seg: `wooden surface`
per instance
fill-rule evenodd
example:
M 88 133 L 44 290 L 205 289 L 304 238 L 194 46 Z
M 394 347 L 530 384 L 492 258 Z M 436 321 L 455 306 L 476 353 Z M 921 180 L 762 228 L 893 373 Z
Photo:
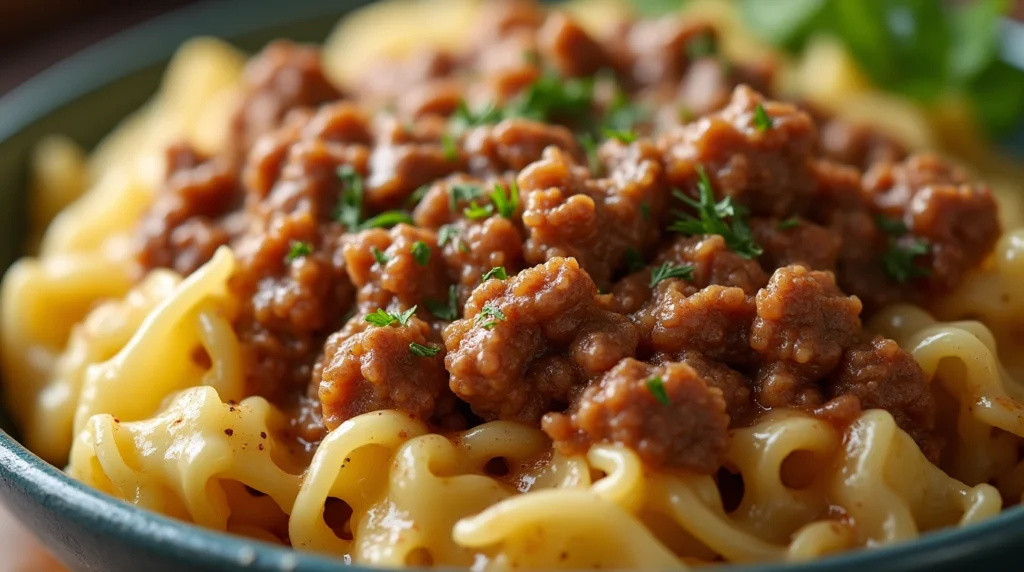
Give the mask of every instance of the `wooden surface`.
M 0 502 L 0 560 L 0 572 L 64 572 L 65 568 L 59 564 L 31 534 L 19 524 L 16 518 Z

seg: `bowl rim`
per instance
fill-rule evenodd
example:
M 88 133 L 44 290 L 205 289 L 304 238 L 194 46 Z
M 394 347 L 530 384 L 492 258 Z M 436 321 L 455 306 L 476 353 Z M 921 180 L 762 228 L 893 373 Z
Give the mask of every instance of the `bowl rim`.
M 209 35 L 229 39 L 266 28 L 330 15 L 337 17 L 373 0 L 292 0 L 286 6 L 274 0 L 220 0 L 180 8 L 117 33 L 53 65 L 0 97 L 0 150 L 4 143 L 47 115 L 108 84 L 167 61 L 176 48 L 192 36 Z M 30 452 L 10 435 L 0 429 L 0 478 L 45 508 L 86 527 L 98 529 L 143 548 L 153 555 L 207 565 L 285 572 L 301 569 L 312 572 L 329 572 L 344 569 L 375 570 L 366 566 L 347 566 L 344 561 L 208 529 L 136 507 L 76 481 Z M 921 569 L 1005 547 L 1024 537 L 1024 515 L 1024 506 L 1015 506 L 988 520 L 962 528 L 949 528 L 925 534 L 920 539 L 885 547 L 863 549 L 805 563 L 777 563 L 724 566 L 722 570 L 831 572 L 872 568 L 877 572 L 886 570 Z M 233 17 L 244 10 L 245 18 Z

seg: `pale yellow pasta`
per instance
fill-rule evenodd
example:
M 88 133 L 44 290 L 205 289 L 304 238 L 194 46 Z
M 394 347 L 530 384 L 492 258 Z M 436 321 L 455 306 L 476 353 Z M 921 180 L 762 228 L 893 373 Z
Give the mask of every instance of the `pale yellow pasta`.
M 129 248 L 131 234 L 163 183 L 166 145 L 182 138 L 206 154 L 225 149 L 245 56 L 218 40 L 198 39 L 182 47 L 167 71 L 161 92 L 110 135 L 88 159 L 67 140 L 51 139 L 34 156 L 34 225 L 54 219 L 41 239 L 40 256 L 17 262 L 4 277 L 0 296 L 0 344 L 6 399 L 33 450 L 87 484 L 130 503 L 211 528 L 335 556 L 344 562 L 384 566 L 427 565 L 470 567 L 475 570 L 614 568 L 686 569 L 709 562 L 801 562 L 857 548 L 909 540 L 927 531 L 982 521 L 1024 496 L 1024 344 L 1020 324 L 1024 321 L 1024 202 L 1015 170 L 979 161 L 977 174 L 992 182 L 1006 229 L 993 256 L 955 291 L 926 308 L 898 305 L 876 313 L 866 328 L 898 341 L 926 372 L 938 404 L 938 433 L 947 441 L 941 462 L 934 466 L 886 410 L 864 410 L 846 428 L 800 411 L 775 410 L 729 432 L 723 467 L 744 485 L 737 499 L 713 476 L 645 467 L 635 451 L 600 443 L 579 456 L 562 455 L 539 429 L 501 420 L 442 435 L 405 413 L 387 410 L 361 414 L 329 432 L 313 452 L 302 449 L 291 414 L 247 393 L 241 347 L 232 326 L 238 310 L 227 290 L 237 262 L 227 246 L 188 278 L 163 269 L 141 274 Z M 941 120 L 966 123 L 963 103 L 953 98 L 928 111 L 874 88 L 840 43 L 816 37 L 796 60 L 776 53 L 747 33 L 732 2 L 701 0 L 686 4 L 686 17 L 712 22 L 720 31 L 722 51 L 734 60 L 772 59 L 782 67 L 781 88 L 850 120 L 876 125 L 911 148 L 981 156 L 986 149 L 977 137 L 953 146 Z M 366 8 L 339 24 L 324 47 L 325 66 L 332 79 L 346 84 L 381 58 L 407 56 L 426 45 L 455 49 L 470 40 L 466 32 L 485 0 L 396 0 Z M 631 6 L 622 0 L 578 0 L 563 7 L 593 33 L 606 36 Z

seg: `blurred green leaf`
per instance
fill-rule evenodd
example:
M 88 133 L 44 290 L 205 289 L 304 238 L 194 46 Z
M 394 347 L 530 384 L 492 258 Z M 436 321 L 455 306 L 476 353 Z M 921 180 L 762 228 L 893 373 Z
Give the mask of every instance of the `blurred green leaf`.
M 1002 16 L 1008 12 L 1010 5 L 1009 0 L 975 0 L 953 8 L 952 15 L 950 20 L 952 36 L 952 50 L 950 58 L 950 69 L 951 77 L 960 81 L 972 78 L 980 74 L 996 56 L 999 23 Z
M 777 45 L 793 47 L 800 43 L 815 20 L 827 6 L 827 0 L 738 0 L 741 12 L 748 25 L 762 38 Z
M 1021 128 L 1021 119 L 1024 115 L 1024 72 L 998 60 L 994 60 L 982 73 L 972 80 L 967 89 L 976 119 L 992 135 L 997 137 L 1006 135 Z

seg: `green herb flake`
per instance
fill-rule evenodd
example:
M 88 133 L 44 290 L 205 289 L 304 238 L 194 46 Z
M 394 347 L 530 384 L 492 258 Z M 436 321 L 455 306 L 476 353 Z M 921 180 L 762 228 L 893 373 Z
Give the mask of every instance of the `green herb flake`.
M 461 202 L 473 200 L 482 196 L 482 192 L 479 186 L 468 184 L 457 183 L 449 185 L 449 206 L 451 212 L 457 212 Z
M 401 326 L 406 326 L 409 320 L 415 313 L 417 309 L 417 304 L 405 311 L 397 315 L 397 319 Z
M 616 140 L 624 144 L 629 144 L 635 142 L 638 137 L 634 131 L 622 130 L 604 129 L 602 132 L 607 138 Z
M 666 406 L 671 406 L 671 401 L 664 386 L 664 382 L 660 376 L 655 376 L 650 378 L 646 382 L 646 386 L 648 390 L 661 405 Z
M 475 112 L 471 110 L 465 100 L 461 100 L 458 105 L 455 112 L 452 117 L 453 126 L 456 131 L 460 132 L 472 127 L 497 123 L 503 118 L 503 111 L 492 103 L 489 104 L 479 111 Z
M 931 273 L 930 269 L 920 267 L 915 264 L 915 258 L 926 255 L 930 252 L 930 244 L 924 239 L 914 239 L 907 241 L 893 241 L 882 256 L 882 264 L 887 274 L 898 283 L 903 284 L 916 277 L 928 277 Z
M 430 185 L 425 184 L 419 187 L 411 194 L 410 194 L 405 203 L 406 208 L 412 209 L 419 204 L 430 189 Z
M 417 264 L 422 267 L 426 266 L 429 261 L 431 250 L 425 241 L 415 241 L 411 247 L 410 251 Z
M 404 211 L 387 211 L 374 216 L 358 225 L 359 230 L 374 228 L 389 228 L 401 223 L 413 225 L 414 221 L 409 213 Z
M 371 252 L 375 259 L 378 264 L 382 266 L 386 264 L 390 260 L 389 256 L 374 246 L 371 247 Z
M 641 270 L 645 267 L 645 262 L 641 254 L 637 250 L 630 248 L 624 252 L 624 260 L 628 271 L 632 273 Z
M 642 218 L 646 221 L 651 219 L 651 209 L 650 205 L 646 202 L 642 202 L 640 205 L 640 210 Z
M 758 131 L 765 133 L 774 127 L 774 120 L 765 110 L 762 104 L 758 103 L 755 108 L 754 113 L 754 124 Z
M 498 321 L 506 321 L 507 319 L 505 315 L 498 309 L 492 306 L 485 305 L 476 317 L 476 323 L 485 329 L 490 330 L 496 325 Z
M 353 231 L 359 228 L 362 215 L 364 187 L 364 178 L 350 165 L 342 165 L 337 168 L 337 173 L 342 185 L 341 195 L 334 216 L 335 220 L 340 223 L 348 230 Z
M 886 217 L 880 215 L 875 217 L 876 226 L 882 231 L 888 235 L 894 237 L 898 237 L 907 233 L 908 229 L 906 225 L 900 220 Z
M 385 327 L 398 322 L 398 317 L 380 308 L 379 307 L 376 311 L 365 316 L 365 321 L 375 326 L 381 327 Z
M 424 345 L 414 342 L 409 344 L 409 349 L 412 354 L 419 357 L 434 357 L 440 352 L 440 348 L 432 345 Z
M 602 173 L 602 168 L 596 142 L 593 136 L 587 132 L 578 136 L 578 141 L 583 148 L 587 156 L 588 168 L 593 176 L 600 176 Z
M 691 265 L 675 265 L 670 262 L 667 262 L 653 269 L 649 286 L 653 288 L 662 281 L 671 278 L 679 278 L 687 281 L 692 280 L 695 268 Z
M 434 316 L 441 320 L 449 321 L 453 321 L 457 319 L 459 315 L 457 288 L 454 284 L 449 287 L 449 298 L 447 304 L 442 303 L 435 301 L 429 299 L 425 301 L 427 308 Z
M 463 214 L 468 218 L 472 220 L 476 220 L 490 217 L 494 211 L 494 206 L 490 204 L 482 205 L 477 204 L 476 201 L 471 201 L 469 206 L 463 210 Z
M 564 78 L 553 72 L 545 72 L 531 84 L 514 100 L 505 109 L 505 117 L 522 117 L 542 122 L 550 122 L 555 119 L 575 119 L 586 115 L 593 109 L 594 78 Z
M 508 278 L 505 268 L 503 266 L 499 266 L 493 268 L 483 275 L 481 279 L 484 282 L 492 278 L 495 278 L 499 280 L 504 280 Z
M 446 133 L 441 136 L 441 141 L 443 153 L 445 160 L 452 162 L 458 160 L 459 154 L 455 139 L 451 134 Z
M 514 179 L 509 185 L 509 190 L 507 191 L 500 185 L 496 183 L 493 191 L 490 196 L 492 202 L 498 214 L 507 219 L 512 219 L 518 210 L 520 197 L 518 187 Z
M 456 240 L 459 234 L 459 228 L 453 224 L 447 224 L 441 226 L 438 232 L 438 245 L 443 248 L 449 241 Z
M 797 227 L 800 225 L 800 221 L 799 217 L 794 216 L 780 221 L 775 225 L 778 230 L 789 230 Z
M 302 258 L 312 254 L 313 250 L 310 243 L 302 241 L 291 241 L 289 252 L 287 254 L 287 261 L 290 262 L 300 258 Z
M 751 232 L 744 219 L 746 212 L 740 205 L 733 204 L 729 196 L 716 203 L 710 180 L 702 166 L 698 166 L 698 189 L 700 200 L 696 201 L 678 190 L 673 191 L 673 196 L 698 211 L 696 217 L 687 213 L 677 213 L 678 218 L 668 229 L 688 235 L 721 235 L 729 248 L 744 258 L 751 259 L 761 255 L 763 250 L 755 241 Z

